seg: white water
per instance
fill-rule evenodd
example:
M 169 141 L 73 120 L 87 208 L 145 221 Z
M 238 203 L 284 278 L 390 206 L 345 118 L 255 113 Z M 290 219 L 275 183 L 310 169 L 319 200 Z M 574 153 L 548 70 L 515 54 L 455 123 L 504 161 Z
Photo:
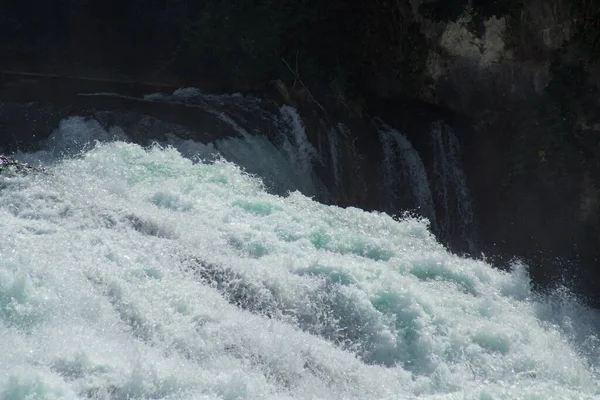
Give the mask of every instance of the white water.
M 230 163 L 194 164 L 172 148 L 141 149 L 138 145 L 117 142 L 83 147 L 88 152 L 53 162 L 54 151 L 27 155 L 28 160 L 44 159 L 47 173 L 0 177 L 0 229 L 0 399 L 381 399 L 591 399 L 600 396 L 599 378 L 598 315 L 559 292 L 552 299 L 533 295 L 524 267 L 517 265 L 511 274 L 495 270 L 483 262 L 453 256 L 437 243 L 423 222 L 411 218 L 398 222 L 384 214 L 325 206 L 294 192 L 285 198 L 267 194 L 259 181 Z M 107 132 L 88 132 L 90 126 L 72 119 L 70 129 L 78 124 L 83 136 Z M 55 149 L 72 149 L 63 143 Z
M 321 163 L 321 157 L 308 139 L 302 119 L 294 108 L 287 106 L 270 109 L 258 98 L 239 94 L 227 95 L 216 95 L 204 93 L 195 88 L 178 89 L 172 94 L 155 93 L 142 97 L 146 101 L 155 101 L 182 104 L 188 107 L 198 108 L 210 114 L 231 127 L 239 136 L 230 136 L 207 143 L 196 142 L 182 137 L 194 137 L 196 133 L 188 131 L 177 132 L 181 127 L 173 126 L 163 123 L 157 126 L 148 123 L 149 127 L 144 127 L 148 137 L 159 137 L 163 134 L 169 139 L 161 144 L 174 146 L 183 156 L 196 160 L 209 162 L 221 157 L 236 164 L 249 173 L 262 177 L 271 193 L 286 194 L 291 191 L 298 190 L 308 196 L 326 199 L 329 191 L 314 171 L 313 164 Z M 82 124 L 83 118 L 70 118 L 61 123 L 61 127 L 54 135 L 64 136 L 62 131 L 67 130 L 70 123 Z M 248 115 L 252 115 L 277 133 L 267 132 L 254 127 L 254 123 L 247 120 Z M 157 129 L 165 129 L 167 132 L 158 132 Z M 88 125 L 98 123 L 87 121 Z M 235 117 L 229 116 L 228 112 L 233 113 Z M 88 130 L 95 128 L 89 125 Z
M 318 161 L 319 155 L 308 139 L 301 117 L 294 108 L 287 106 L 280 107 L 278 115 L 267 112 L 260 106 L 261 100 L 257 98 L 245 97 L 239 94 L 227 95 L 215 95 L 204 93 L 194 88 L 186 88 L 175 91 L 172 95 L 160 94 L 147 95 L 143 98 L 149 101 L 165 101 L 184 104 L 198 107 L 210 113 L 232 127 L 241 136 L 225 138 L 209 144 L 214 153 L 241 166 L 248 172 L 265 178 L 270 189 L 278 193 L 285 193 L 296 189 L 309 196 L 319 195 L 326 197 L 327 190 L 313 171 L 313 163 Z M 212 105 L 229 104 L 232 108 L 257 115 L 278 128 L 278 146 L 274 145 L 266 136 L 266 132 L 257 132 L 251 134 L 225 112 L 216 110 Z M 180 149 L 181 140 L 176 140 L 169 143 Z M 241 115 L 237 115 L 243 122 L 247 122 Z M 203 151 L 203 157 L 212 158 Z M 190 146 L 196 146 L 188 140 Z
M 300 117 L 294 109 L 284 106 L 281 110 L 281 121 L 276 121 L 281 130 L 280 141 L 280 146 L 276 146 L 265 135 L 251 135 L 229 119 L 222 119 L 232 125 L 241 135 L 237 137 L 229 137 L 206 144 L 182 139 L 169 134 L 169 140 L 163 144 L 173 145 L 182 155 L 196 160 L 215 161 L 219 156 L 240 166 L 249 173 L 263 177 L 271 192 L 285 194 L 290 191 L 299 190 L 307 196 L 326 195 L 327 190 L 320 180 L 313 172 L 313 161 L 318 158 L 317 153 L 308 140 L 303 126 Z

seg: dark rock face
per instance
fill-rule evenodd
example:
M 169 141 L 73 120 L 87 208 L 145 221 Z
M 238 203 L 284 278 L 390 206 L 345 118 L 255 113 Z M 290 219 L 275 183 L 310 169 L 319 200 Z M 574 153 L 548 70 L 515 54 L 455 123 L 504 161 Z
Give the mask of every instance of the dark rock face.
M 0 4 L 0 70 L 19 69 L 34 72 L 101 77 L 113 80 L 159 81 L 198 87 L 208 91 L 250 91 L 273 98 L 279 95 L 269 81 L 277 80 L 290 88 L 284 99 L 299 106 L 313 144 L 323 147 L 327 131 L 340 120 L 354 133 L 341 146 L 345 155 L 358 149 L 364 158 L 360 162 L 353 156 L 359 176 L 381 173 L 375 161 L 381 154 L 381 144 L 370 123 L 377 116 L 404 133 L 422 157 L 426 170 L 435 172 L 434 149 L 429 131 L 431 122 L 439 118 L 452 127 L 459 141 L 474 213 L 478 239 L 474 248 L 446 238 L 453 248 L 494 256 L 501 267 L 512 257 L 521 257 L 531 265 L 532 278 L 541 288 L 571 281 L 594 304 L 599 306 L 600 269 L 600 161 L 600 12 L 594 2 L 563 0 L 551 3 L 541 0 L 495 2 L 458 0 L 375 2 L 276 2 L 237 0 L 232 2 L 175 0 L 171 1 L 32 0 Z M 63 115 L 76 113 L 93 116 L 110 106 L 142 115 L 155 115 L 173 123 L 192 127 L 206 123 L 211 118 L 177 105 L 148 105 L 128 98 L 98 106 L 99 99 L 71 102 L 72 94 L 61 99 L 65 80 L 40 90 L 38 85 L 27 92 L 26 78 L 3 74 L 2 100 L 25 103 L 46 94 L 55 105 L 43 104 L 47 112 L 24 113 L 23 120 L 43 137 Z M 349 194 L 329 199 L 337 204 L 379 208 L 375 183 L 347 176 L 340 181 Z M 138 94 L 134 84 L 116 85 L 107 82 L 87 90 Z M 28 142 L 23 130 L 14 129 L 2 137 L 1 147 Z M 0 107 L 0 131 L 13 106 L 5 103 Z M 171 90 L 165 86 L 146 85 L 147 91 Z
M 598 71 L 598 33 L 590 30 L 600 22 L 598 12 L 580 2 L 559 1 L 551 7 L 540 1 L 527 1 L 486 15 L 469 13 L 442 23 L 429 21 L 425 32 L 434 44 L 430 47 L 428 73 L 434 80 L 434 101 L 470 119 L 473 127 L 472 134 L 462 136 L 465 159 L 479 222 L 482 250 L 489 254 L 500 254 L 505 257 L 523 257 L 531 266 L 532 279 L 541 287 L 562 283 L 576 286 L 596 304 L 599 280 L 598 259 L 599 232 L 597 222 L 600 175 L 598 167 Z

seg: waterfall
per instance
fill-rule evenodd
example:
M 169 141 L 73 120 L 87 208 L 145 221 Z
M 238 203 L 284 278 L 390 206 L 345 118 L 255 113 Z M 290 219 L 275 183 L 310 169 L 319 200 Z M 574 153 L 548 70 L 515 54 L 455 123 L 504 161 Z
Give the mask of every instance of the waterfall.
M 320 162 L 318 153 L 308 139 L 302 119 L 295 109 L 285 105 L 279 108 L 268 109 L 269 104 L 257 98 L 243 96 L 239 94 L 227 95 L 216 95 L 206 94 L 196 89 L 180 89 L 171 95 L 159 94 L 145 96 L 145 100 L 174 102 L 201 108 L 232 128 L 240 136 L 228 137 L 216 140 L 208 144 L 215 154 L 242 167 L 248 172 L 261 177 L 269 190 L 275 193 L 282 194 L 297 190 L 308 196 L 315 196 L 322 199 L 327 198 L 327 188 L 314 173 L 313 163 Z M 187 141 L 179 141 L 171 139 L 168 144 L 184 148 L 184 154 L 189 154 L 189 149 L 198 147 Z M 201 147 L 200 151 L 206 154 L 206 149 Z
M 92 132 L 104 129 L 112 135 L 128 141 L 148 145 L 155 142 L 165 146 L 174 146 L 185 156 L 195 161 L 213 162 L 220 158 L 233 162 L 250 174 L 260 177 L 268 191 L 282 196 L 297 190 L 322 202 L 376 209 L 394 214 L 412 210 L 429 219 L 433 230 L 446 244 L 459 239 L 461 248 L 473 249 L 473 233 L 474 217 L 465 175 L 461 167 L 460 144 L 451 128 L 441 120 L 429 125 L 430 153 L 419 154 L 404 134 L 394 129 L 377 117 L 372 123 L 378 134 L 374 136 L 360 124 L 349 126 L 339 121 L 327 121 L 317 114 L 303 113 L 287 105 L 281 106 L 272 101 L 238 94 L 214 95 L 186 87 L 171 94 L 154 94 L 138 98 L 107 94 L 84 95 L 81 99 L 94 110 L 86 113 L 86 107 L 78 108 L 86 115 L 77 120 L 67 113 L 60 125 L 48 144 L 52 148 L 53 137 L 57 134 L 74 138 L 68 146 L 77 152 L 89 148 L 92 142 L 81 133 L 74 134 L 71 125 L 86 122 Z M 40 118 L 56 121 L 56 114 L 64 115 L 64 109 L 41 108 Z M 94 100 L 110 107 L 94 108 Z M 113 97 L 120 108 L 110 109 Z M 23 108 L 22 113 L 32 114 L 33 109 Z
M 419 155 L 405 136 L 382 121 L 378 119 L 374 121 L 379 133 L 383 151 L 383 172 L 388 208 L 394 209 L 400 199 L 400 191 L 405 190 L 411 190 L 416 205 L 420 214 L 429 219 L 432 226 L 436 227 L 436 220 L 434 204 L 425 167 Z M 402 187 L 407 180 L 410 188 Z
M 329 149 L 331 161 L 331 166 L 333 173 L 336 190 L 343 192 L 344 190 L 343 175 L 343 164 L 342 155 L 340 151 L 340 146 L 339 137 L 341 136 L 342 140 L 346 140 L 350 138 L 350 131 L 344 124 L 338 123 L 335 128 L 329 129 L 327 137 L 329 145 Z
M 320 162 L 318 153 L 308 139 L 302 119 L 296 110 L 289 106 L 282 106 L 280 109 L 281 116 L 280 131 L 282 134 L 283 144 L 282 149 L 295 172 L 301 187 L 299 188 L 304 194 L 309 195 L 324 194 L 325 188 L 319 181 L 313 171 L 313 162 Z
M 464 171 L 462 165 L 460 144 L 452 128 L 442 121 L 437 121 L 431 124 L 431 142 L 433 149 L 435 183 L 434 187 L 436 203 L 442 210 L 442 216 L 438 218 L 439 227 L 442 235 L 446 237 L 458 237 L 467 242 L 469 249 L 473 250 L 474 244 L 473 240 L 474 218 L 472 203 Z

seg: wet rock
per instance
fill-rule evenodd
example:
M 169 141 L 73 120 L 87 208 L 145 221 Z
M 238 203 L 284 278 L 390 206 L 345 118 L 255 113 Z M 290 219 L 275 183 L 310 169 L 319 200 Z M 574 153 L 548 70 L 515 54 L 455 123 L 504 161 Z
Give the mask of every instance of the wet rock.
M 33 167 L 27 163 L 21 162 L 10 157 L 0 155 L 0 174 L 13 173 L 27 173 L 35 171 L 43 171 L 43 168 Z

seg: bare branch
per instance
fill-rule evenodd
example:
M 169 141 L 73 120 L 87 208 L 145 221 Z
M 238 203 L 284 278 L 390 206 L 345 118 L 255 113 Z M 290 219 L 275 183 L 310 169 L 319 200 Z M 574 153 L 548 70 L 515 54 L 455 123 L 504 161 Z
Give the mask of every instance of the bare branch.
M 308 88 L 300 78 L 298 70 L 294 71 L 286 60 L 282 57 L 281 59 L 283 62 L 294 76 L 294 80 L 295 79 L 294 83 L 295 85 L 296 81 L 300 83 L 307 93 L 312 101 L 322 110 L 326 117 L 327 113 L 323 106 L 316 100 Z M 298 60 L 296 58 L 296 64 Z

